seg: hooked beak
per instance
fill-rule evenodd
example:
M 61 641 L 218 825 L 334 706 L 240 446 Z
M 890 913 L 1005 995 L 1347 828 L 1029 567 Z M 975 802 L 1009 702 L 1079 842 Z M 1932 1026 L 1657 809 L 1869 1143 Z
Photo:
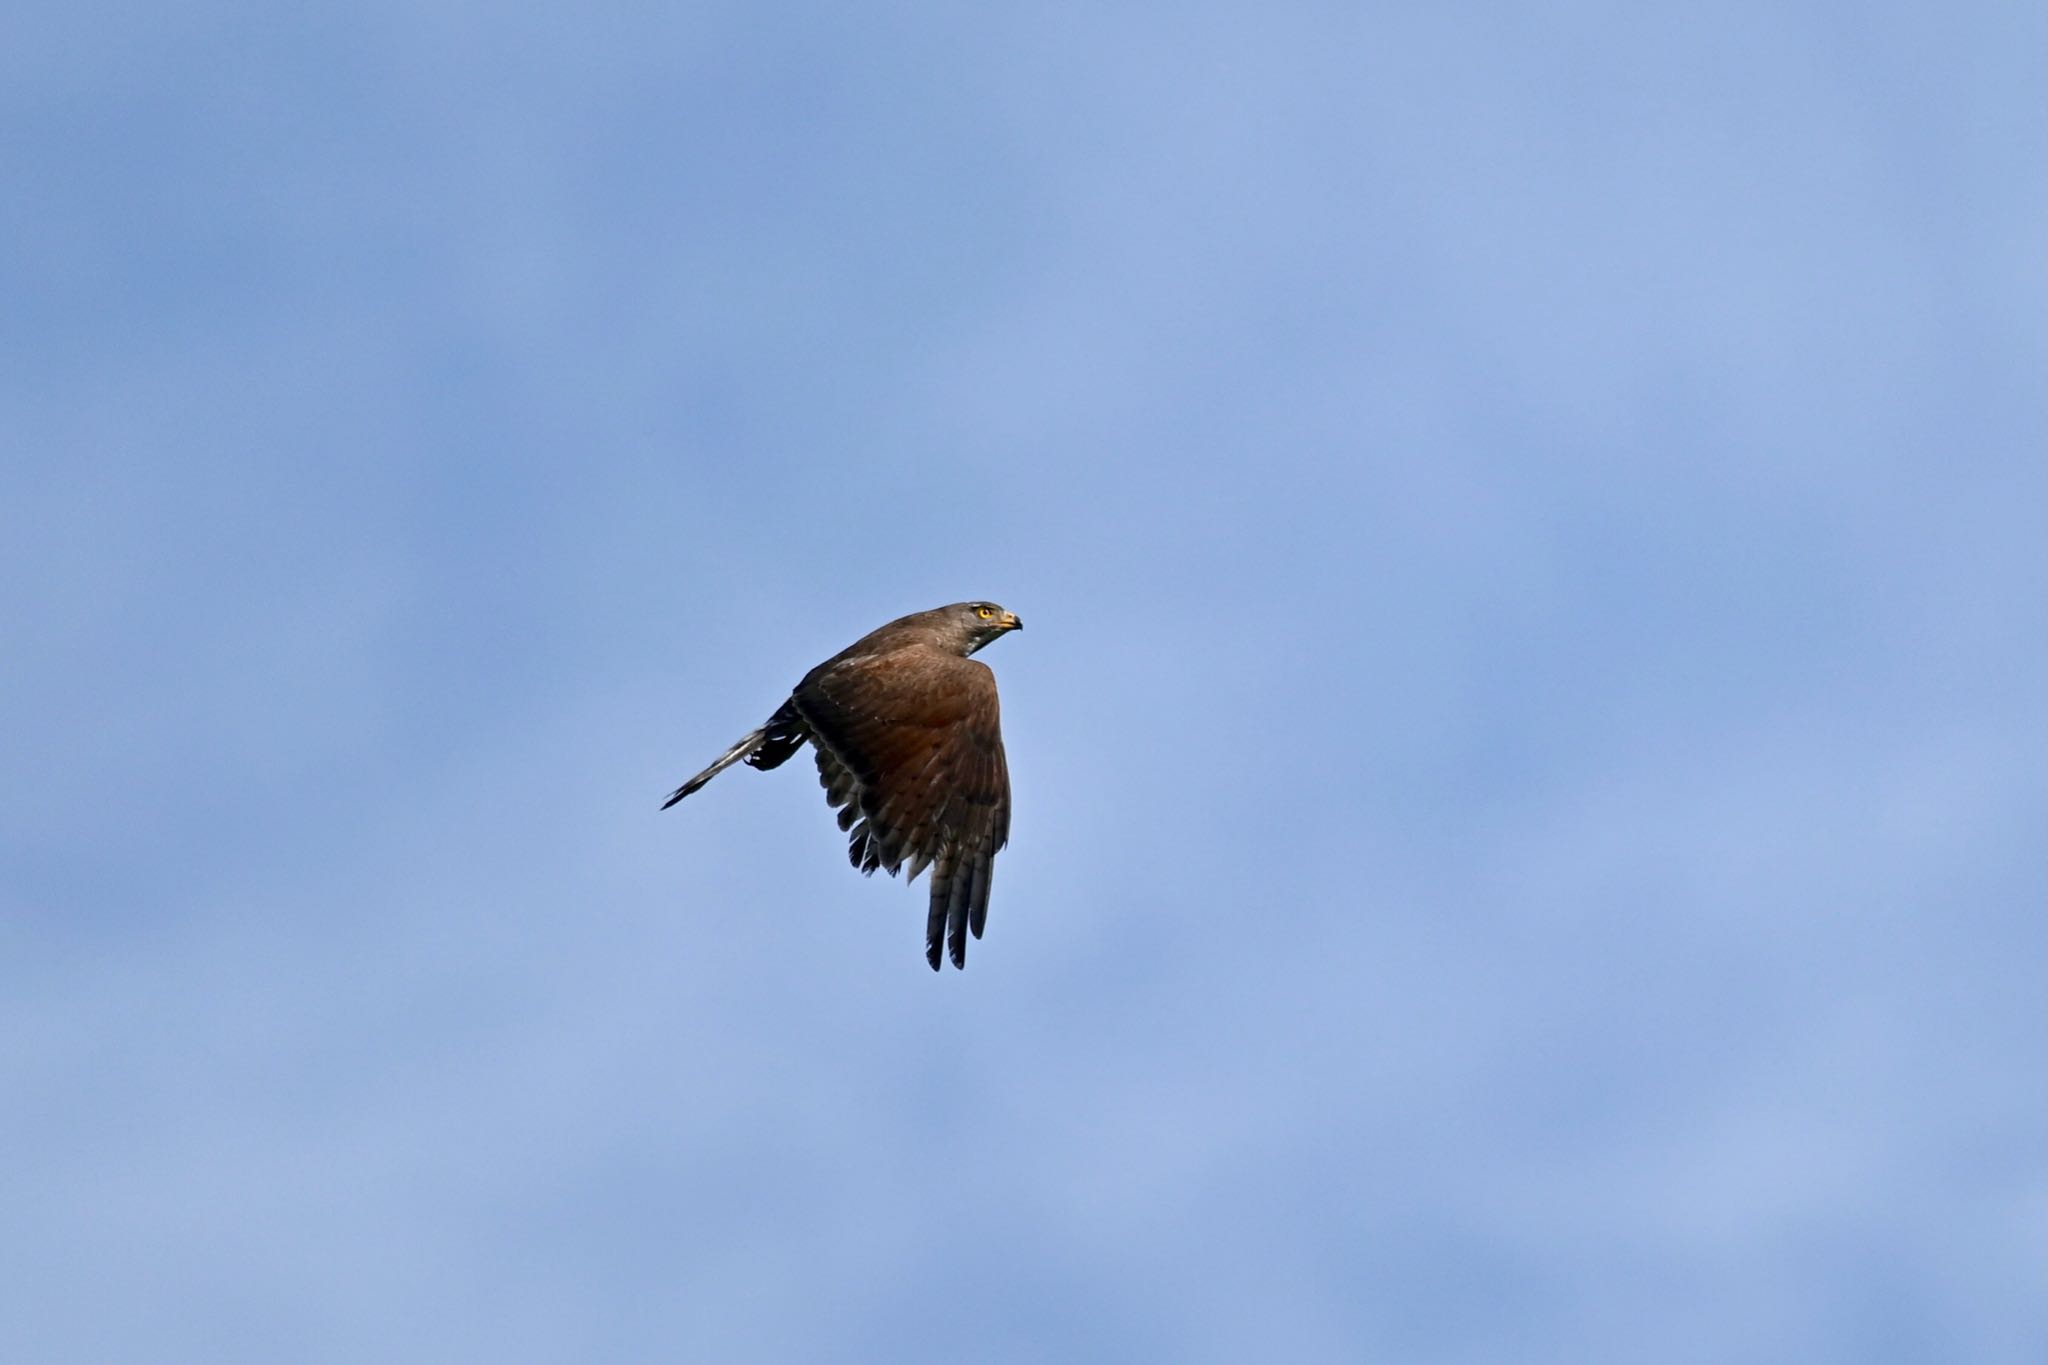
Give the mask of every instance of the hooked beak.
M 1006 611 L 999 617 L 999 623 L 1005 630 L 1022 630 L 1022 621 L 1015 613 Z

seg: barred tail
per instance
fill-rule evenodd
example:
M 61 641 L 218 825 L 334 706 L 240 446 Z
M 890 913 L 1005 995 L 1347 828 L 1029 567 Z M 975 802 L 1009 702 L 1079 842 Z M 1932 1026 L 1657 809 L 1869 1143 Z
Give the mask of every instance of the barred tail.
M 750 732 L 705 769 L 682 784 L 661 805 L 664 810 L 696 791 L 729 766 L 753 755 L 766 742 L 767 732 L 765 727 Z
M 792 702 L 786 701 L 763 727 L 750 732 L 723 754 L 712 764 L 677 788 L 661 806 L 664 810 L 696 791 L 729 766 L 742 760 L 759 769 L 771 769 L 786 761 L 809 737 L 808 730 Z

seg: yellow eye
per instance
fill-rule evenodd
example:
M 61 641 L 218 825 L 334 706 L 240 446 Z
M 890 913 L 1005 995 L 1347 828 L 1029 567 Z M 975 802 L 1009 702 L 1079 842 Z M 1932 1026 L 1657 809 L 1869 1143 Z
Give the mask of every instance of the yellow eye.
M 981 605 L 976 608 L 976 615 L 982 619 L 991 619 L 994 615 L 994 609 L 987 605 Z

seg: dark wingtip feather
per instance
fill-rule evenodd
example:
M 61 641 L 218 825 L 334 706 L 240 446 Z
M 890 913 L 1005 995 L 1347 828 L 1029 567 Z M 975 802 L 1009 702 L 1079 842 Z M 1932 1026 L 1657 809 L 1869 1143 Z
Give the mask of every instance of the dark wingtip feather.
M 992 877 L 992 856 L 983 855 L 976 858 L 972 870 L 970 892 L 968 902 L 968 925 L 973 937 L 978 939 L 982 937 L 987 915 Z
M 944 873 L 948 870 L 943 867 L 935 870 L 932 878 L 926 932 L 926 955 L 928 963 L 936 972 L 940 967 L 947 920 L 947 906 L 950 881 Z
M 973 877 L 971 869 L 956 869 L 954 878 L 950 883 L 946 916 L 947 948 L 952 961 L 957 969 L 964 969 L 968 913 Z

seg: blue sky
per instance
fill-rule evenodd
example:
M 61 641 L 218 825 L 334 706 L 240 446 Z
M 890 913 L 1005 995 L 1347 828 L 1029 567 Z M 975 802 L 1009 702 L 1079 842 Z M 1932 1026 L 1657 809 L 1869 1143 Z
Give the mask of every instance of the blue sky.
M 2043 1350 L 2044 1093 L 2043 18 L 2015 5 L 876 7 L 87 4 L 0 15 L 7 196 L 0 210 L 0 640 L 0 1359 L 25 1362 L 1109 1361 L 2032 1362 Z M 667 814 L 660 797 L 771 710 L 806 667 L 897 613 L 983 595 L 1030 623 L 996 646 L 1017 816 L 970 969 L 935 977 L 921 963 L 922 887 L 853 877 L 808 767 L 736 772 Z

